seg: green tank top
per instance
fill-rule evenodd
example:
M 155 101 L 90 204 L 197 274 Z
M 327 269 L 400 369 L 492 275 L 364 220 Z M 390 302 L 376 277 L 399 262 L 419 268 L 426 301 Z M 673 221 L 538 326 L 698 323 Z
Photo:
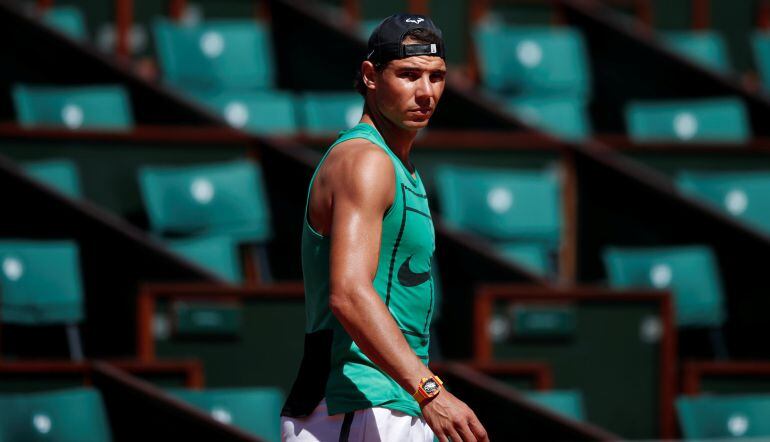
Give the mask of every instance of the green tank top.
M 302 261 L 306 302 L 306 334 L 330 328 L 333 332 L 329 375 L 326 382 L 325 395 L 330 415 L 378 406 L 398 410 L 413 416 L 421 415 L 418 403 L 387 374 L 367 358 L 329 310 L 329 262 L 330 240 L 313 229 L 308 220 L 309 197 L 315 177 L 323 161 L 337 144 L 354 138 L 363 138 L 382 148 L 391 158 L 395 171 L 395 192 L 393 204 L 385 213 L 382 222 L 382 233 L 377 271 L 372 285 L 387 306 L 411 348 L 424 363 L 428 364 L 429 329 L 434 308 L 434 284 L 431 272 L 431 261 L 435 246 L 435 235 L 425 190 L 418 172 L 414 178 L 400 160 L 389 148 L 377 130 L 369 124 L 362 123 L 342 133 L 327 151 L 317 167 L 308 190 L 302 240 Z

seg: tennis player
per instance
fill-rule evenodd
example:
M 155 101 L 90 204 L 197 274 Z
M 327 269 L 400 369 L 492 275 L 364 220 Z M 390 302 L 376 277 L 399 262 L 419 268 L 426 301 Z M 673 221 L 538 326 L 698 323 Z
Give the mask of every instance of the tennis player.
M 302 260 L 306 299 L 306 333 L 304 353 L 300 371 L 282 412 L 282 440 L 287 441 L 433 441 L 434 433 L 440 441 L 488 441 L 486 432 L 471 409 L 445 389 L 441 379 L 428 369 L 429 328 L 435 304 L 431 262 L 435 246 L 434 230 L 424 184 L 409 159 L 415 137 L 420 129 L 426 127 L 444 90 L 446 70 L 442 33 L 427 16 L 398 14 L 385 19 L 370 35 L 366 59 L 362 62 L 356 86 L 365 99 L 364 113 L 358 125 L 344 132 L 326 152 L 312 177 L 308 194 L 302 240 Z

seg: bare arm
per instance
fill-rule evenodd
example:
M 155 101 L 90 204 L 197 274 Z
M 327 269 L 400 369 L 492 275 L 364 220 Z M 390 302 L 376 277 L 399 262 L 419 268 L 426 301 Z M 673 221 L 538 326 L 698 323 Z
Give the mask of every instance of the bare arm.
M 372 285 L 377 270 L 383 215 L 392 202 L 395 189 L 393 164 L 387 154 L 377 148 L 359 148 L 345 152 L 345 157 L 335 164 L 335 182 L 332 186 L 332 198 L 330 276 L 330 308 L 362 351 L 406 390 L 414 390 L 421 378 L 431 376 L 430 371 L 412 351 L 386 306 Z
M 386 306 L 372 285 L 377 270 L 382 228 L 382 217 L 393 200 L 395 189 L 393 164 L 388 156 L 377 148 L 350 149 L 335 165 L 332 198 L 330 269 L 330 309 L 365 354 L 409 393 L 413 393 L 421 379 L 432 375 L 408 344 Z M 487 440 L 486 432 L 470 408 L 446 390 L 433 399 L 422 403 L 423 417 L 442 442 L 451 437 L 453 442 Z

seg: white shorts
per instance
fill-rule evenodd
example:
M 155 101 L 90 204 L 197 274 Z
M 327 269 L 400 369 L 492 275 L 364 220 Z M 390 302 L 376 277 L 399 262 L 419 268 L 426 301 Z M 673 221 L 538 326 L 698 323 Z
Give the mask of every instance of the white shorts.
M 402 412 L 380 407 L 376 407 L 345 414 L 328 415 L 326 401 L 322 400 L 310 416 L 302 418 L 281 417 L 282 433 L 282 442 L 333 442 L 342 441 L 367 442 L 372 441 L 391 442 L 433 442 L 434 436 L 432 431 L 422 418 L 411 416 Z

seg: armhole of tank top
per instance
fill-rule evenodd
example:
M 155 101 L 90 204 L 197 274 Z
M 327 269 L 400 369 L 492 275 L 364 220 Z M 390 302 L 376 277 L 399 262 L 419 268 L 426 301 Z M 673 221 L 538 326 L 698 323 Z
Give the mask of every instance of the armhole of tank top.
M 360 138 L 366 139 L 381 148 L 389 157 L 394 168 L 394 193 L 393 202 L 383 214 L 383 220 L 387 219 L 392 212 L 396 203 L 399 198 L 399 175 L 398 164 L 396 164 L 394 159 L 388 151 L 377 143 L 363 136 L 354 136 L 347 138 L 338 140 L 330 146 L 319 162 L 311 178 L 306 198 L 304 222 L 310 232 L 320 239 L 325 239 L 328 237 L 322 234 L 315 229 L 310 221 L 309 207 L 311 194 L 315 179 L 322 165 L 326 158 L 337 145 L 350 140 Z

